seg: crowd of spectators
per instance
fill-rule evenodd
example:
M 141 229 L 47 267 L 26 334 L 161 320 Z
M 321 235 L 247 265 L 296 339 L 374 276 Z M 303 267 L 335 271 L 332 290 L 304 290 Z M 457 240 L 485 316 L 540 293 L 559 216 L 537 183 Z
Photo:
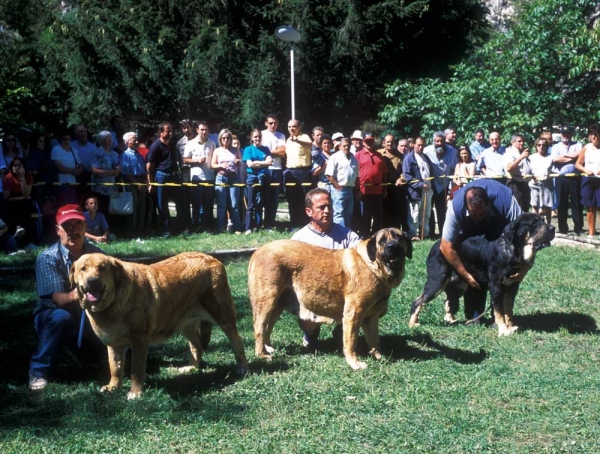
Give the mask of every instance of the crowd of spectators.
M 559 233 L 568 233 L 567 219 L 570 212 L 575 235 L 583 232 L 583 207 L 587 212 L 588 235 L 594 237 L 596 212 L 600 204 L 600 135 L 597 124 L 590 126 L 588 144 L 573 141 L 574 130 L 566 125 L 557 135 L 542 133 L 534 142 L 534 151 L 526 147 L 524 135 L 514 133 L 509 146 L 502 145 L 500 133 L 491 130 L 487 139 L 484 130 L 475 131 L 473 144 L 456 144 L 456 131 L 451 128 L 434 133 L 432 137 L 398 138 L 388 134 L 378 140 L 370 133 L 357 130 L 348 136 L 342 132 L 329 133 L 317 125 L 307 135 L 298 119 L 288 121 L 287 136 L 280 132 L 278 116 L 268 114 L 263 128 L 238 137 L 226 128 L 211 132 L 207 121 L 182 120 L 176 127 L 166 121 L 142 137 L 136 131 L 126 131 L 122 117 L 113 117 L 108 128 L 93 135 L 82 124 L 48 135 L 23 128 L 3 131 L 0 158 L 2 197 L 0 204 L 0 244 L 4 253 L 55 241 L 53 220 L 58 206 L 74 203 L 87 210 L 90 221 L 89 239 L 104 243 L 115 236 L 138 238 L 153 235 L 166 236 L 189 232 L 250 233 L 259 229 L 302 228 L 308 221 L 304 206 L 305 194 L 316 186 L 331 193 L 335 222 L 366 237 L 382 227 L 400 227 L 415 241 L 441 234 L 448 204 L 455 191 L 476 177 L 493 178 L 508 186 L 524 211 L 534 210 L 549 220 L 558 216 Z M 121 182 L 132 197 L 133 210 L 127 213 L 113 212 L 112 199 L 118 195 Z M 285 196 L 289 211 L 289 224 L 275 221 L 279 202 Z

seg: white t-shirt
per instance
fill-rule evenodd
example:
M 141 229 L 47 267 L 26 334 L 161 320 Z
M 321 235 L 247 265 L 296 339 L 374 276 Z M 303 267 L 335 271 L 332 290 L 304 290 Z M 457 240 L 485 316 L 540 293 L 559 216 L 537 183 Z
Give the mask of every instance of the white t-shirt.
M 262 136 L 261 145 L 266 146 L 271 152 L 281 146 L 285 146 L 285 136 L 280 132 L 276 131 L 273 133 L 266 129 L 261 132 Z M 282 169 L 282 159 L 280 156 L 276 156 L 272 155 L 273 162 L 269 169 Z
M 199 142 L 198 138 L 194 138 L 185 145 L 184 151 L 182 156 L 185 158 L 200 159 L 204 157 L 206 161 L 198 166 L 199 165 L 190 165 L 190 178 L 198 177 L 203 181 L 213 181 L 215 178 L 214 171 L 211 167 L 211 164 L 213 152 L 216 147 L 215 143 L 212 140 L 208 139 L 203 143 Z
M 69 169 L 75 169 L 77 165 L 81 163 L 77 150 L 64 150 L 60 145 L 56 145 L 51 152 L 51 159 L 54 161 L 58 161 L 65 167 Z M 59 173 L 58 176 L 58 181 L 61 183 L 76 183 L 76 176 L 71 174 Z

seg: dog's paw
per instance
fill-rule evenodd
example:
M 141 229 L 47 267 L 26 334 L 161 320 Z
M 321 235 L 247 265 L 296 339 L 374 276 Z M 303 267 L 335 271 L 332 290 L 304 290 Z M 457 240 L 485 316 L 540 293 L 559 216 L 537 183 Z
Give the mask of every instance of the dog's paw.
M 444 323 L 448 325 L 454 325 L 458 322 L 457 321 L 452 314 L 445 314 L 444 319 Z
M 408 328 L 415 328 L 420 327 L 420 323 L 418 322 L 409 322 L 408 326 L 410 327 Z
M 357 371 L 362 370 L 367 368 L 367 364 L 366 363 L 361 361 L 358 361 L 353 364 L 350 364 L 352 370 Z
M 512 335 L 513 333 L 517 332 L 519 328 L 518 326 L 514 326 L 508 327 L 507 325 L 503 324 L 498 324 L 498 335 L 499 337 Z
M 235 374 L 242 377 L 247 375 L 248 373 L 249 375 L 249 371 L 248 367 L 240 365 L 237 365 L 235 369 Z
M 265 345 L 265 349 L 268 354 L 270 355 L 274 353 L 275 351 L 275 350 L 272 346 L 268 345 Z
M 193 365 L 188 365 L 190 366 L 186 366 L 177 368 L 177 369 L 179 373 L 189 373 L 196 370 L 197 368 L 197 367 Z
M 374 348 L 368 353 L 372 356 L 377 360 L 381 360 L 382 356 L 380 352 Z
M 142 393 L 142 391 L 134 391 L 130 390 L 127 394 L 127 400 L 133 400 L 138 398 L 141 397 Z
M 102 386 L 100 390 L 101 393 L 107 392 L 111 392 L 117 389 L 122 385 L 118 384 L 109 383 L 109 384 Z

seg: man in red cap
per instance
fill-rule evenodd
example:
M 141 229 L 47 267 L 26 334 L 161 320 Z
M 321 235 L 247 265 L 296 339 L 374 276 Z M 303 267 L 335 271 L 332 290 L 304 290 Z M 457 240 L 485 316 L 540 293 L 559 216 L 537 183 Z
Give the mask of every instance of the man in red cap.
M 35 268 L 38 294 L 39 300 L 34 310 L 34 327 L 38 336 L 37 350 L 30 360 L 29 379 L 29 387 L 33 390 L 39 390 L 46 387 L 48 374 L 63 346 L 74 346 L 80 326 L 81 312 L 77 300 L 77 291 L 71 287 L 69 280 L 69 271 L 74 261 L 84 254 L 104 251 L 85 241 L 85 217 L 80 207 L 74 203 L 59 208 L 56 217 L 56 230 L 60 240 L 40 254 L 37 259 Z M 99 347 L 99 339 L 93 336 L 95 346 Z

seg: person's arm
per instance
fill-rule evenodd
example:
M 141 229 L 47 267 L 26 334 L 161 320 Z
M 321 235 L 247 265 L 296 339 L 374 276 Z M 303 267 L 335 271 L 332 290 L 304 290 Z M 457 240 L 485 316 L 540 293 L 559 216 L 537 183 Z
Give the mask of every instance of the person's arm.
M 154 174 L 155 164 L 149 161 L 148 161 L 146 165 L 147 172 L 148 190 L 149 195 L 152 191 L 152 186 Z
M 452 243 L 446 239 L 442 238 L 440 244 L 440 250 L 450 265 L 454 268 L 461 278 L 467 282 L 469 286 L 476 288 L 481 288 L 477 282 L 473 277 L 466 269 L 463 264 L 459 256 L 457 251 Z
M 520 163 L 529 156 L 529 149 L 527 148 L 521 153 L 513 160 L 505 165 L 505 170 L 508 174 L 509 173 L 517 168 Z
M 577 160 L 575 164 L 575 168 L 586 175 L 591 176 L 589 175 L 594 175 L 594 172 L 589 170 L 585 168 L 584 163 L 585 165 L 585 156 L 586 148 L 588 147 L 584 147 L 581 151 Z

